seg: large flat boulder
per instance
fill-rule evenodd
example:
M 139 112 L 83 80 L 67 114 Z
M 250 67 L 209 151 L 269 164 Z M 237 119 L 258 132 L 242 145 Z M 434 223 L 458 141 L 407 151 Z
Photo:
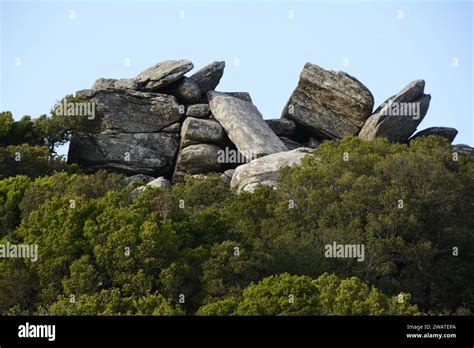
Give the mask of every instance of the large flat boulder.
M 290 97 L 282 113 L 282 117 L 290 119 L 306 129 L 312 134 L 320 138 L 340 138 L 346 135 L 353 135 L 357 134 L 372 111 L 374 99 L 368 88 L 355 78 L 347 73 L 339 71 L 338 72 L 326 70 L 314 64 L 306 63 L 300 75 L 298 85 Z
M 207 65 L 189 77 L 199 86 L 199 88 L 201 91 L 201 98 L 204 99 L 206 98 L 209 91 L 215 90 L 221 79 L 223 75 L 225 66 L 225 61 L 216 61 Z
M 280 139 L 275 134 L 264 120 L 261 114 L 254 105 L 241 99 L 230 96 L 226 94 L 215 92 L 209 92 L 208 95 L 210 108 L 214 117 L 222 126 L 230 139 L 241 153 L 248 158 L 255 158 L 282 151 L 287 151 L 286 147 Z
M 223 141 L 224 137 L 224 131 L 221 125 L 217 121 L 209 119 L 202 119 L 187 117 L 183 123 L 181 130 L 181 148 L 191 145 L 199 143 L 212 143 L 219 144 Z
M 68 163 L 78 163 L 80 167 L 88 169 L 107 169 L 114 170 L 130 174 L 144 174 L 156 176 L 163 175 L 170 175 L 174 166 L 174 160 L 178 151 L 179 139 L 179 135 L 171 133 L 145 133 L 91 134 L 77 133 L 73 135 L 69 148 Z
M 96 112 L 100 112 L 101 120 L 100 131 L 106 131 L 124 133 L 156 132 L 180 120 L 184 116 L 179 113 L 179 105 L 175 97 L 163 94 L 149 93 L 127 90 L 119 90 L 106 89 L 102 90 L 84 90 L 76 92 L 76 97 L 87 99 L 95 104 Z
M 187 72 L 193 69 L 193 63 L 188 60 L 169 60 L 167 61 L 161 62 L 152 66 L 136 76 L 135 81 L 141 90 L 148 91 L 155 91 L 178 80 Z
M 233 175 L 231 182 L 231 188 L 236 189 L 237 192 L 246 191 L 253 192 L 257 185 L 261 184 L 275 187 L 278 173 L 283 167 L 288 166 L 298 165 L 307 154 L 311 153 L 312 149 L 303 147 L 294 150 L 272 154 L 253 160 L 250 162 L 237 167 Z
M 458 132 L 455 128 L 445 127 L 431 127 L 429 128 L 428 128 L 418 132 L 410 138 L 410 142 L 412 140 L 420 137 L 434 135 L 439 136 L 445 138 L 451 143 L 453 142 Z
M 374 113 L 367 120 L 358 135 L 362 139 L 370 141 L 383 137 L 392 142 L 398 142 L 402 143 L 407 142 L 410 137 L 415 131 L 427 113 L 432 96 L 424 94 L 425 80 L 416 80 L 407 85 L 397 94 L 388 99 L 376 109 Z

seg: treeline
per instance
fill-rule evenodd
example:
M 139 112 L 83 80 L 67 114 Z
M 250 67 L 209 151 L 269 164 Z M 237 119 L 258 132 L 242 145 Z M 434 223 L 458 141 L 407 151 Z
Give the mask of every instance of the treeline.
M 279 175 L 277 190 L 262 186 L 252 194 L 244 192 L 237 196 L 217 174 L 203 178 L 191 178 L 167 191 L 148 189 L 138 195 L 131 192 L 139 183 L 127 186 L 121 175 L 101 171 L 91 175 L 63 172 L 34 178 L 18 175 L 0 180 L 0 220 L 1 242 L 38 244 L 39 257 L 36 262 L 26 259 L 0 259 L 0 314 L 135 315 L 375 315 L 470 314 L 474 309 L 474 250 L 474 161 L 465 155 L 453 156 L 453 149 L 445 140 L 435 137 L 420 138 L 409 145 L 391 144 L 382 140 L 370 143 L 351 136 L 335 142 L 325 142 L 298 167 L 284 169 Z M 327 258 L 324 246 L 335 242 L 341 244 L 363 244 L 365 252 L 363 263 L 353 258 Z

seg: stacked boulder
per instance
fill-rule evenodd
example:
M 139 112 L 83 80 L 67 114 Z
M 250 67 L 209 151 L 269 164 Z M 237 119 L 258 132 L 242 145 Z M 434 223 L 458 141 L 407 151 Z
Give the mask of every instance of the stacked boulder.
M 412 135 L 427 113 L 431 97 L 424 93 L 425 82 L 421 80 L 413 81 L 373 111 L 374 99 L 368 88 L 354 77 L 346 73 L 326 70 L 314 64 L 306 63 L 300 75 L 299 81 L 285 106 L 280 119 L 265 120 L 246 92 L 219 92 L 215 91 L 223 75 L 225 63 L 215 61 L 189 76 L 184 76 L 195 67 L 189 60 L 171 60 L 156 64 L 132 79 L 98 79 L 90 89 L 77 92 L 75 96 L 94 103 L 98 114 L 94 131 L 74 134 L 71 140 L 68 160 L 90 170 L 111 169 L 133 175 L 146 175 L 150 186 L 168 188 L 167 180 L 180 181 L 185 174 L 204 175 L 213 172 L 221 172 L 223 178 L 239 191 L 252 191 L 260 183 L 274 186 L 277 171 L 284 166 L 298 164 L 304 156 L 323 141 L 337 139 L 347 135 L 356 135 L 368 141 L 383 137 L 392 142 L 408 142 L 419 137 L 434 134 L 442 136 L 452 142 L 457 133 L 454 128 L 432 127 Z M 460 152 L 473 153 L 467 145 L 461 145 Z M 159 177 L 154 183 L 153 177 Z
M 277 137 L 253 103 L 249 94 L 245 92 L 214 92 L 223 75 L 225 62 L 212 62 L 189 77 L 185 76 L 193 67 L 193 63 L 187 60 L 172 60 L 159 63 L 147 69 L 132 79 L 98 79 L 90 89 L 78 91 L 75 96 L 94 104 L 100 117 L 94 120 L 96 124 L 95 131 L 86 133 L 75 133 L 71 139 L 68 160 L 90 170 L 105 169 L 114 170 L 133 175 L 140 174 L 162 177 L 179 182 L 185 174 L 206 174 L 212 172 L 223 172 L 236 167 L 249 159 L 287 150 L 283 142 Z

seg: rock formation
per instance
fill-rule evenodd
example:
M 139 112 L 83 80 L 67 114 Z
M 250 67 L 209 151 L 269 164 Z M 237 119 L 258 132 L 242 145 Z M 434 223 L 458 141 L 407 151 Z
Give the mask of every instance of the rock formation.
M 340 138 L 345 135 L 356 135 L 370 115 L 374 104 L 374 99 L 370 91 L 360 82 L 349 74 L 341 72 L 328 71 L 314 64 L 306 63 L 302 72 L 297 86 L 284 109 L 282 117 L 291 119 L 301 126 L 305 127 L 315 136 L 329 139 Z
M 134 191 L 141 192 L 147 187 L 169 188 L 170 181 L 179 182 L 186 173 L 197 177 L 216 171 L 237 190 L 253 191 L 259 183 L 273 186 L 278 172 L 283 166 L 299 164 L 301 159 L 324 141 L 340 138 L 346 135 L 356 135 L 370 141 L 384 136 L 393 142 L 403 142 L 429 135 L 443 136 L 452 142 L 457 133 L 454 128 L 432 127 L 412 135 L 427 113 L 431 96 L 424 94 L 425 81 L 416 80 L 388 99 L 373 112 L 374 99 L 367 87 L 347 73 L 326 70 L 314 64 L 306 63 L 301 73 L 300 78 L 283 111 L 280 119 L 264 119 L 247 92 L 215 92 L 216 88 L 223 76 L 225 63 L 220 61 L 212 62 L 190 76 L 184 76 L 195 67 L 189 60 L 171 60 L 155 64 L 134 78 L 126 79 L 98 78 L 90 89 L 78 91 L 75 97 L 94 103 L 98 116 L 90 121 L 95 125 L 86 133 L 76 132 L 71 139 L 68 161 L 77 163 L 86 170 L 109 169 L 132 175 L 126 182 L 138 181 L 143 185 Z M 456 151 L 473 156 L 474 150 L 463 144 L 453 146 Z
M 224 94 L 209 91 L 208 96 L 210 109 L 214 117 L 219 121 L 227 133 L 229 138 L 236 146 L 239 151 L 247 157 L 259 157 L 278 152 L 286 151 L 287 149 L 281 140 L 275 134 L 264 120 L 262 115 L 253 104 L 244 100 Z
M 418 132 L 409 139 L 411 140 L 424 136 L 435 135 L 446 138 L 450 143 L 452 143 L 458 132 L 455 128 L 445 127 L 432 127 L 428 128 Z
M 406 142 L 414 132 L 425 116 L 428 110 L 431 96 L 424 94 L 425 80 L 417 80 L 412 82 L 405 87 L 397 94 L 391 97 L 378 107 L 372 115 L 368 118 L 358 136 L 366 140 L 373 140 L 377 138 L 384 137 L 393 142 Z

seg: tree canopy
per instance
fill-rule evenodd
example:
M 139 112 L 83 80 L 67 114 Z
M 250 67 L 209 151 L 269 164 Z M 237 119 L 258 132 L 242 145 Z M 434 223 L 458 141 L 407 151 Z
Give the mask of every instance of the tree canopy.
M 201 178 L 188 177 L 168 190 L 148 189 L 140 194 L 132 194 L 133 185 L 126 185 L 122 175 L 100 171 L 91 175 L 63 170 L 46 175 L 14 175 L 0 180 L 0 222 L 2 242 L 38 244 L 39 256 L 37 262 L 27 259 L 0 259 L 0 314 L 155 315 L 197 314 L 202 315 L 408 315 L 446 313 L 470 313 L 474 308 L 474 273 L 472 269 L 474 258 L 474 160 L 464 155 L 453 155 L 453 147 L 440 137 L 420 137 L 409 144 L 391 144 L 383 140 L 369 143 L 354 137 L 325 142 L 296 167 L 286 168 L 279 175 L 277 189 L 259 185 L 254 193 L 235 194 L 217 173 Z M 325 247 L 334 243 L 365 246 L 363 261 L 348 257 L 326 257 Z M 2 115 L 1 135 L 8 129 L 8 115 Z

